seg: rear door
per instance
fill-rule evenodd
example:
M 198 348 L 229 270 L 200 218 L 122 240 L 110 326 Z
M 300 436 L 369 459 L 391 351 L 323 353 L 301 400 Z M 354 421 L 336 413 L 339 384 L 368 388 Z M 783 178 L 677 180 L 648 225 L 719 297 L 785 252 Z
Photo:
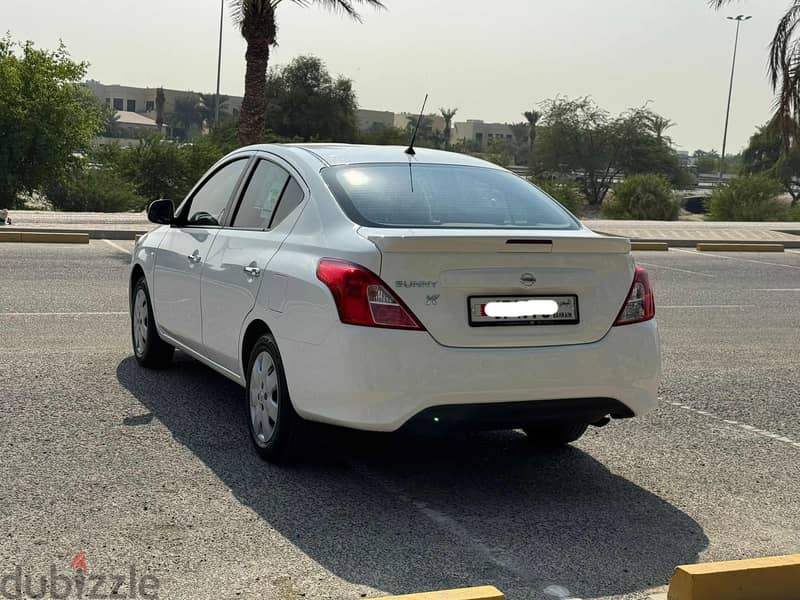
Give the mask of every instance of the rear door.
M 244 157 L 223 164 L 200 185 L 180 208 L 174 225 L 167 232 L 156 253 L 153 284 L 151 292 L 157 321 L 160 327 L 167 335 L 195 350 L 202 353 L 202 341 L 200 285 L 202 272 L 213 242 L 226 218 L 231 198 L 245 170 L 248 160 Z
M 274 285 L 276 278 L 266 278 L 267 266 L 296 221 L 300 206 L 306 195 L 304 184 L 288 164 L 276 157 L 259 157 L 251 167 L 237 206 L 226 227 L 217 234 L 208 256 L 201 282 L 203 343 L 208 357 L 233 372 L 238 372 L 239 352 L 239 337 L 244 320 L 253 307 L 261 285 Z

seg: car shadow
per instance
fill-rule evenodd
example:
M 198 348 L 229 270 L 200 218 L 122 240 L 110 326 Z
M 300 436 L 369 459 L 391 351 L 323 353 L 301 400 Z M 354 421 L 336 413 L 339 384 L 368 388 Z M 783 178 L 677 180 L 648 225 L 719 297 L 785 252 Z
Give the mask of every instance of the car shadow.
M 497 585 L 510 599 L 567 598 L 566 591 L 583 599 L 630 593 L 667 583 L 675 565 L 694 562 L 708 541 L 699 524 L 670 503 L 612 472 L 587 453 L 573 447 L 548 451 L 532 451 L 522 435 L 514 432 L 455 435 L 437 438 L 327 430 L 317 458 L 292 467 L 278 467 L 261 462 L 250 445 L 242 388 L 177 352 L 174 367 L 163 371 L 146 371 L 131 356 L 118 364 L 117 379 L 148 411 L 139 418 L 128 419 L 127 425 L 142 426 L 153 416 L 216 474 L 241 502 L 315 561 L 343 580 L 396 594 L 487 584 Z

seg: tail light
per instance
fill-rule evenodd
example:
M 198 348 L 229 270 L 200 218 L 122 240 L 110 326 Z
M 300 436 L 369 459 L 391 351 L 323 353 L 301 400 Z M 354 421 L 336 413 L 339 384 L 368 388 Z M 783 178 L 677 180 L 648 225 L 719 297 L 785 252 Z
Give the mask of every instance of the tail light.
M 616 326 L 637 323 L 647 321 L 653 319 L 655 315 L 655 306 L 653 289 L 651 285 L 647 271 L 641 267 L 636 267 L 634 279 L 626 300 L 614 324 Z
M 373 327 L 414 330 L 425 330 L 422 325 L 400 299 L 392 293 L 379 277 L 364 267 L 338 259 L 324 258 L 319 261 L 317 269 L 317 278 L 327 285 L 333 295 L 341 321 L 348 324 Z

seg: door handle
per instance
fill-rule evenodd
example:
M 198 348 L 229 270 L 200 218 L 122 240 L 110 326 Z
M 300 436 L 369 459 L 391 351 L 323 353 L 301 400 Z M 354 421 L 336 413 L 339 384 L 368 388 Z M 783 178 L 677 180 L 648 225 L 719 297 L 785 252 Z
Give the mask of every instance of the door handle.
M 243 271 L 250 277 L 255 278 L 259 277 L 261 273 L 261 269 L 259 267 L 252 265 L 248 266 L 244 266 Z
M 200 255 L 198 250 L 194 250 L 193 254 L 187 256 L 187 260 L 191 263 L 196 264 L 200 263 L 202 259 Z

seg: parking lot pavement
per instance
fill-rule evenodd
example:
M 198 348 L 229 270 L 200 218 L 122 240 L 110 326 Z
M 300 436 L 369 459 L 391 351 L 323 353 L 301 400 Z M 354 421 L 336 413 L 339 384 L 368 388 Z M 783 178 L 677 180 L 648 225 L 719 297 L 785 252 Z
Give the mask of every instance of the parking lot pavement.
M 800 411 L 797 401 L 797 346 L 800 327 L 800 254 L 707 255 L 686 251 L 635 254 L 654 278 L 664 355 L 663 405 L 652 415 L 592 430 L 571 449 L 533 452 L 519 433 L 477 434 L 438 439 L 340 433 L 331 435 L 319 459 L 292 468 L 270 466 L 257 459 L 248 441 L 241 389 L 183 355 L 165 372 L 142 371 L 132 359 L 128 329 L 126 285 L 129 242 L 92 241 L 88 247 L 7 244 L 0 246 L 0 473 L 1 577 L 18 565 L 24 574 L 71 573 L 70 560 L 83 549 L 90 574 L 137 573 L 157 576 L 160 598 L 347 599 L 482 584 L 495 584 L 513 600 L 557 597 L 543 593 L 548 586 L 560 585 L 579 598 L 644 598 L 646 589 L 665 584 L 677 563 L 797 552 L 800 533 Z

